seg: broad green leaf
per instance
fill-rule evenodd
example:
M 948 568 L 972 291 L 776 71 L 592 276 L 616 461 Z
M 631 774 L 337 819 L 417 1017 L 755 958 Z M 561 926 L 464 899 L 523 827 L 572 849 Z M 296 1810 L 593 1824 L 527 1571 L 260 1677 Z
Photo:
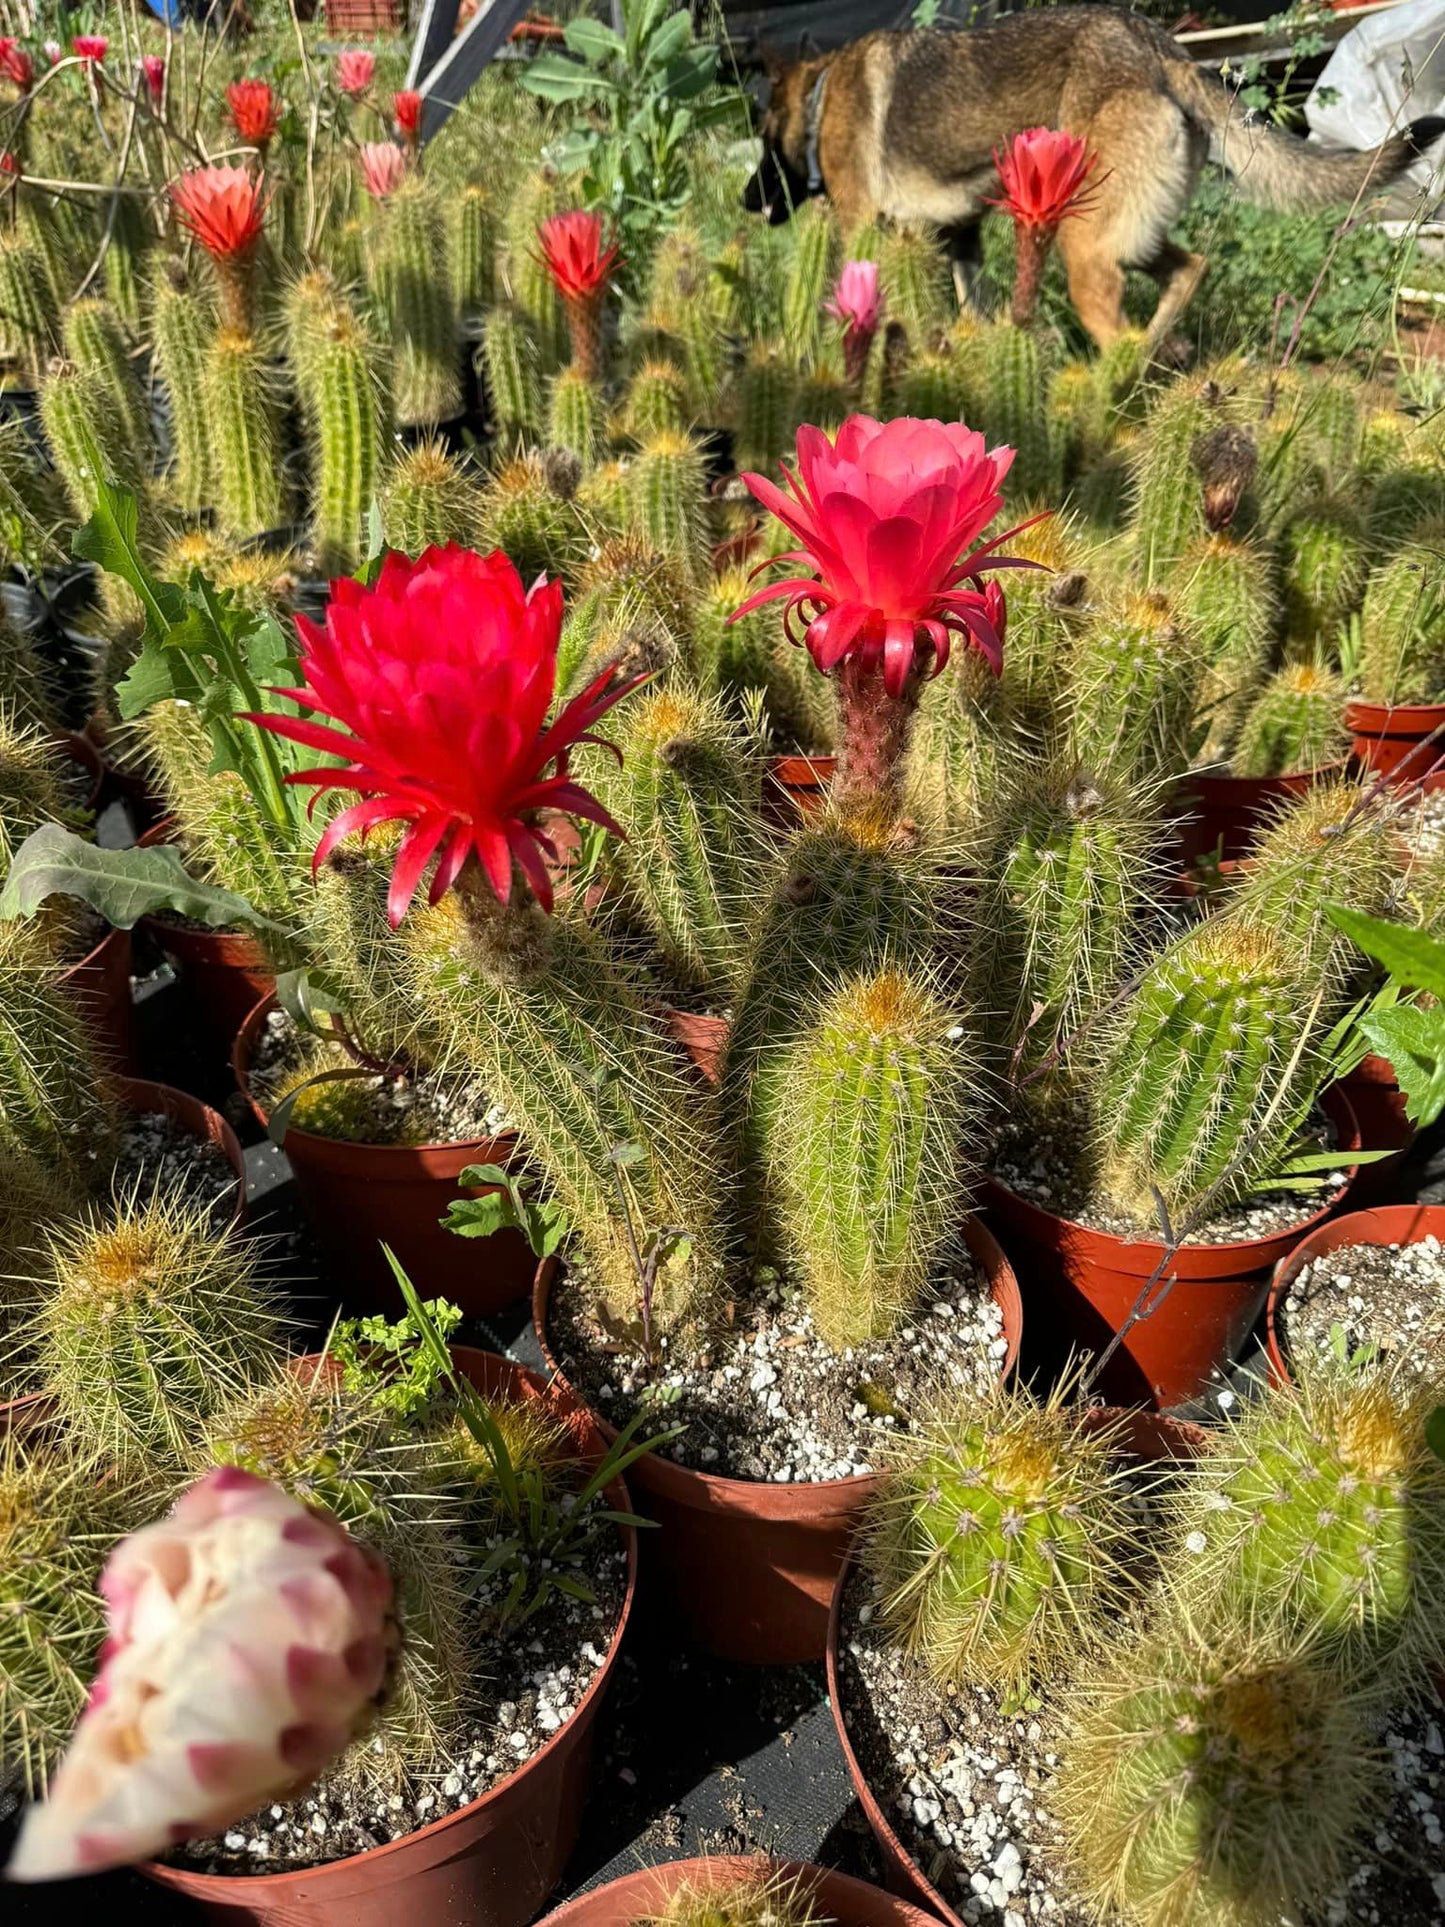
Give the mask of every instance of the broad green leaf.
M 1357 946 L 1391 972 L 1403 984 L 1445 998 L 1445 944 L 1414 927 L 1365 915 L 1336 904 L 1324 906 L 1331 919 Z
M 688 100 L 700 94 L 713 83 L 716 73 L 716 49 L 709 46 L 700 46 L 687 49 L 670 64 L 664 80 L 664 91 L 670 100 Z
M 1422 1130 L 1437 1120 L 1445 1110 L 1445 1010 L 1404 1004 L 1360 1020 L 1362 1029 L 1375 1049 L 1389 1060 L 1405 1098 L 1408 1119 Z
M 202 686 L 191 661 L 182 652 L 166 649 L 160 640 L 147 640 L 125 675 L 116 686 L 115 694 L 119 714 L 126 722 L 134 719 L 159 702 L 173 700 L 196 702 L 202 694 Z
M 142 559 L 137 540 L 137 508 L 135 496 L 129 489 L 102 478 L 98 483 L 96 510 L 88 521 L 75 530 L 72 539 L 72 553 L 125 580 L 136 593 L 146 616 L 146 638 L 158 641 L 167 640 L 171 630 L 187 621 L 187 605 L 184 590 L 154 578 Z M 86 452 L 97 474 L 102 472 L 100 453 L 92 441 Z
M 285 935 L 283 928 L 261 915 L 243 896 L 193 879 L 186 871 L 178 851 L 170 846 L 116 850 L 102 849 L 56 824 L 45 824 L 32 833 L 16 852 L 0 898 L 0 917 L 31 917 L 51 896 L 64 895 L 81 899 L 116 928 L 130 928 L 141 916 L 168 911 L 214 927 L 238 926 Z
M 563 39 L 568 49 L 584 61 L 600 66 L 609 58 L 626 58 L 626 46 L 621 36 L 600 21 L 587 17 L 579 17 L 568 22 L 564 28 Z
M 305 966 L 278 973 L 276 980 L 276 995 L 278 1004 L 296 1023 L 311 1032 L 324 1035 L 331 1034 L 331 1028 L 319 1021 L 324 1017 L 338 1016 L 344 1013 L 345 1006 L 316 983 Z
M 456 1199 L 450 1203 L 446 1216 L 440 1221 L 446 1229 L 466 1238 L 483 1238 L 507 1228 L 521 1228 L 510 1196 L 504 1191 L 494 1191 L 477 1198 Z
M 657 30 L 648 41 L 643 57 L 644 71 L 650 72 L 666 67 L 692 44 L 692 27 L 690 13 L 685 9 L 679 8 Z M 708 50 L 716 58 L 714 48 Z
M 544 1201 L 529 1206 L 527 1214 L 527 1237 L 534 1255 L 541 1259 L 554 1255 L 570 1233 L 571 1221 L 564 1207 L 555 1201 Z
M 511 1178 L 506 1169 L 498 1164 L 490 1163 L 464 1167 L 457 1181 L 463 1187 L 479 1187 L 489 1185 L 498 1185 L 511 1190 Z
M 546 99 L 561 103 L 581 101 L 603 93 L 616 92 L 613 84 L 604 77 L 560 55 L 543 55 L 528 64 L 522 75 L 522 84 L 530 91 Z

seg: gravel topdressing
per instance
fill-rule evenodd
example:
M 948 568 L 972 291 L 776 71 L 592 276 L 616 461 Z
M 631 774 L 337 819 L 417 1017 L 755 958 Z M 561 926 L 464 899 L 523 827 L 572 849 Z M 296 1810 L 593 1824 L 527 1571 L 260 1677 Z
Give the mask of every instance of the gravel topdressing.
M 1305 1920 L 1301 1927 L 1438 1927 L 1445 1918 L 1445 1737 L 1441 1737 L 1445 1710 L 1437 1699 L 1421 1711 L 1391 1717 L 1380 1739 L 1393 1781 L 1393 1808 L 1371 1838 L 1353 1849 L 1354 1872 L 1322 1912 Z
M 873 1472 L 878 1444 L 901 1428 L 929 1388 L 944 1387 L 983 1397 L 998 1381 L 1007 1351 L 1001 1312 L 989 1296 L 987 1283 L 965 1251 L 939 1283 L 934 1297 L 891 1339 L 837 1354 L 817 1336 L 801 1288 L 786 1278 L 773 1277 L 752 1300 L 739 1305 L 733 1331 L 714 1341 L 710 1352 L 679 1367 L 668 1360 L 649 1384 L 638 1356 L 606 1352 L 583 1276 L 574 1267 L 561 1271 L 553 1291 L 547 1337 L 563 1374 L 594 1409 L 619 1428 L 646 1398 L 659 1423 L 685 1425 L 685 1435 L 665 1450 L 676 1462 L 710 1474 L 777 1483 L 830 1481 Z
M 1432 1236 L 1405 1246 L 1349 1245 L 1321 1255 L 1301 1270 L 1282 1300 L 1278 1314 L 1281 1339 L 1287 1354 L 1333 1358 L 1368 1347 L 1420 1374 L 1438 1370 L 1445 1356 L 1445 1249 L 1438 1238 Z
M 161 1112 L 132 1115 L 124 1120 L 111 1186 L 117 1195 L 145 1199 L 153 1195 L 195 1206 L 210 1206 L 217 1225 L 225 1225 L 234 1209 L 237 1177 L 222 1147 L 194 1135 L 182 1124 Z
M 1445 792 L 1421 792 L 1416 800 L 1402 811 L 1401 828 L 1411 849 L 1418 857 L 1427 858 L 1439 855 L 1445 848 Z
M 171 1858 L 197 1871 L 236 1876 L 269 1874 L 334 1861 L 389 1843 L 470 1804 L 526 1764 L 572 1717 L 606 1659 L 626 1595 L 626 1554 L 614 1543 L 587 1577 L 597 1603 L 589 1604 L 558 1596 L 509 1643 L 498 1643 L 477 1654 L 484 1695 L 482 1710 L 459 1747 L 449 1770 L 415 1778 L 398 1790 L 362 1791 L 350 1780 L 324 1776 L 293 1802 L 273 1804 L 217 1837 L 185 1843 Z
M 478 1083 L 429 1073 L 414 1077 L 361 1076 L 318 1086 L 315 1101 L 325 1105 L 326 1126 L 306 1120 L 305 1098 L 293 1118 L 299 1128 L 314 1128 L 327 1136 L 378 1145 L 460 1144 L 493 1138 L 511 1128 L 505 1114 Z M 273 1109 L 289 1080 L 301 1069 L 312 1073 L 355 1066 L 342 1048 L 302 1035 L 286 1011 L 271 1010 L 257 1041 L 251 1079 L 253 1093 L 264 1110 Z

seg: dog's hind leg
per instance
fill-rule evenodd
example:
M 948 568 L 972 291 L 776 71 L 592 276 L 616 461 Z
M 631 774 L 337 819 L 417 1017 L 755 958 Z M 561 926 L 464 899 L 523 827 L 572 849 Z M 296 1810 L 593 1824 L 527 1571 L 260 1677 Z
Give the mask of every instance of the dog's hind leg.
M 945 229 L 943 235 L 947 249 L 956 296 L 961 311 L 981 312 L 980 289 L 983 260 L 981 231 L 977 221 L 956 224 Z
M 1151 352 L 1165 340 L 1196 292 L 1208 267 L 1208 259 L 1166 240 L 1153 261 L 1144 269 L 1160 287 L 1159 299 L 1146 336 L 1147 348 Z

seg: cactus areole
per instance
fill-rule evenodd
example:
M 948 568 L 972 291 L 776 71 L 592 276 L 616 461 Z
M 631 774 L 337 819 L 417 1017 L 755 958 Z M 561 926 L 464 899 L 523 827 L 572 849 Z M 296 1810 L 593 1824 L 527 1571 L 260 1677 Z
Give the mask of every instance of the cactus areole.
M 434 904 L 470 869 L 504 906 L 512 896 L 514 863 L 544 911 L 553 903 L 544 856 L 554 854 L 537 816 L 544 809 L 563 811 L 621 833 L 601 804 L 568 776 L 567 757 L 608 709 L 634 685 L 605 672 L 547 722 L 554 691 L 563 602 L 561 583 L 539 581 L 526 591 L 513 563 L 500 550 L 486 556 L 450 545 L 429 549 L 415 561 L 390 553 L 372 589 L 346 578 L 333 582 L 324 627 L 298 616 L 305 687 L 274 692 L 316 713 L 315 718 L 261 713 L 246 718 L 296 742 L 346 759 L 342 765 L 295 773 L 288 779 L 317 789 L 354 789 L 362 799 L 337 814 L 318 843 L 313 864 L 319 867 L 342 839 L 387 821 L 405 822 L 388 896 L 388 920 L 398 926 L 431 860 L 437 858 L 428 896 Z
M 922 683 L 945 668 L 954 635 L 981 651 L 997 674 L 1001 665 L 1005 607 L 1000 585 L 982 582 L 982 571 L 1038 565 L 996 553 L 1017 528 L 971 548 L 1003 507 L 1002 484 L 1014 459 L 1012 448 L 987 449 L 983 436 L 961 424 L 901 417 L 885 424 L 859 413 L 843 423 L 833 441 L 813 425 L 798 429 L 795 470 L 785 472 L 785 490 L 756 472 L 743 477 L 756 499 L 794 534 L 800 546 L 777 559 L 807 568 L 757 592 L 734 613 L 733 622 L 774 600 L 784 600 L 787 632 L 795 642 L 794 616 L 803 614 L 803 641 L 819 670 L 835 677 L 840 721 L 841 756 L 835 793 L 841 803 L 896 793 L 901 761 Z

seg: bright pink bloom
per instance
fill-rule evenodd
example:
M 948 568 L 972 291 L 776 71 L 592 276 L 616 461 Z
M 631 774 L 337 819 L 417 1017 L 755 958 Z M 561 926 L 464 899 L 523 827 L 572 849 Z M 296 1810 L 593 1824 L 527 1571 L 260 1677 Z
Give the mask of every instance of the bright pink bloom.
M 14 37 L 7 36 L 0 39 L 0 74 L 10 81 L 22 92 L 28 92 L 34 80 L 34 61 L 29 52 L 20 46 Z
M 853 260 L 844 265 L 827 306 L 827 313 L 845 323 L 850 332 L 856 330 L 871 336 L 877 330 L 882 312 L 882 299 L 879 282 L 879 269 L 876 262 Z
M 259 148 L 265 148 L 273 137 L 279 124 L 279 107 L 271 86 L 263 80 L 247 79 L 230 83 L 226 90 L 227 107 L 240 140 Z
M 392 1581 L 376 1555 L 353 1540 L 341 1523 L 239 1468 L 214 1470 L 182 1496 L 169 1517 L 132 1535 L 114 1550 L 101 1580 L 110 1625 L 91 1699 L 43 1803 L 28 1810 L 7 1874 L 14 1880 L 46 1880 L 136 1862 L 190 1836 L 216 1831 L 316 1776 L 350 1741 L 385 1681 Z
M 409 144 L 415 145 L 419 137 L 423 105 L 422 95 L 416 90 L 400 90 L 393 95 L 393 112 L 397 128 Z
M 337 86 L 344 93 L 357 99 L 366 93 L 373 81 L 376 63 L 374 54 L 365 49 L 346 49 L 336 55 L 334 69 Z
M 50 66 L 57 66 L 63 57 L 63 49 L 60 43 L 54 40 L 47 40 L 44 44 L 44 49 Z
M 595 213 L 573 211 L 552 216 L 538 230 L 542 258 L 560 294 L 569 301 L 587 301 L 601 291 L 618 254 L 616 246 L 604 250 L 602 221 Z
M 246 718 L 286 738 L 349 759 L 343 766 L 293 773 L 287 780 L 325 789 L 354 789 L 363 800 L 341 811 L 326 828 L 313 859 L 318 868 L 341 839 L 392 819 L 410 824 L 398 849 L 388 899 L 389 921 L 399 924 L 432 857 L 439 857 L 428 895 L 438 903 L 474 854 L 500 902 L 510 898 L 514 858 L 544 909 L 551 910 L 552 892 L 543 856 L 556 854 L 536 818 L 540 810 L 559 810 L 617 829 L 604 808 L 568 776 L 568 753 L 631 685 L 604 673 L 548 723 L 563 608 L 562 585 L 540 580 L 526 591 L 513 563 L 500 551 L 485 556 L 454 546 L 430 549 L 416 561 L 389 554 L 371 590 L 348 578 L 333 582 L 324 629 L 298 615 L 306 687 L 275 692 L 330 719 L 326 722 L 267 713 Z
M 946 665 L 953 633 L 981 649 L 996 672 L 1001 664 L 1000 595 L 990 600 L 980 582 L 981 570 L 1029 565 L 993 553 L 1015 530 L 969 551 L 1003 506 L 1001 487 L 1015 456 L 1008 447 L 987 451 L 983 436 L 960 424 L 902 418 L 884 424 L 857 414 L 841 425 L 833 444 L 817 427 L 802 426 L 797 434 L 796 473 L 785 474 L 791 495 L 757 473 L 742 477 L 756 498 L 798 538 L 800 548 L 777 559 L 809 569 L 759 591 L 737 611 L 734 620 L 766 603 L 785 598 L 789 634 L 797 610 L 805 616 L 804 640 L 818 668 L 829 674 L 847 657 L 866 669 L 880 667 L 888 694 L 901 697 L 913 670 L 935 675 Z
M 216 260 L 233 259 L 251 252 L 264 229 L 265 203 L 260 184 L 244 168 L 211 166 L 190 171 L 171 184 L 170 193 L 179 220 Z
M 159 108 L 163 100 L 165 87 L 166 64 L 163 57 L 156 55 L 142 56 L 141 65 L 152 103 Z
M 1034 128 L 1017 133 L 1002 151 L 995 149 L 993 155 L 1004 197 L 989 204 L 1003 208 L 1021 226 L 1053 232 L 1063 219 L 1079 214 L 1090 204 L 1089 178 L 1098 162 L 1083 139 L 1065 130 Z
M 383 200 L 399 186 L 409 172 L 405 152 L 390 140 L 362 144 L 359 150 L 359 162 L 366 190 L 374 199 Z
M 72 52 L 78 58 L 88 63 L 102 63 L 108 50 L 108 40 L 105 36 L 95 35 L 79 35 L 72 39 Z

